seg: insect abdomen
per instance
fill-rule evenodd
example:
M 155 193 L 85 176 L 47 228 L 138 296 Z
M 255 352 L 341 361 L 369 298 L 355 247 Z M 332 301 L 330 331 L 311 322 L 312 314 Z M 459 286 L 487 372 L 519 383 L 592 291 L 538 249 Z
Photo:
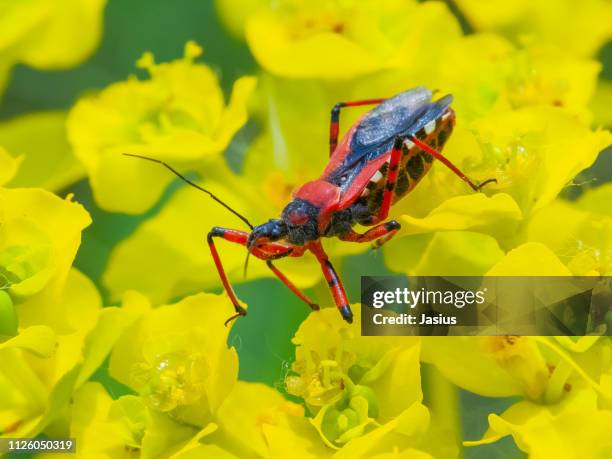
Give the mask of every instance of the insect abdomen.
M 410 192 L 429 171 L 432 165 L 433 160 L 432 156 L 423 151 L 407 139 L 403 145 L 399 171 L 394 194 L 393 203 L 397 202 Z M 448 109 L 443 116 L 433 121 L 417 132 L 414 136 L 440 152 L 452 132 L 455 120 L 453 109 Z M 376 214 L 381 206 L 386 179 L 387 171 L 389 163 L 387 162 L 375 173 L 366 187 L 359 200 L 362 204 L 366 204 L 372 214 Z

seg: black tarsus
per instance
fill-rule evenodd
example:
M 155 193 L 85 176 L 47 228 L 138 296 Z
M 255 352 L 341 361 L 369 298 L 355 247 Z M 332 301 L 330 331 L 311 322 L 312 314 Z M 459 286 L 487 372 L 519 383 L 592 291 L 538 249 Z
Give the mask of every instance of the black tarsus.
M 481 191 L 482 187 L 490 183 L 498 183 L 497 179 L 495 178 L 490 178 L 477 185 L 475 190 L 473 191 Z
M 167 163 L 161 160 L 141 155 L 129 153 L 123 153 L 124 156 L 126 156 L 138 158 L 161 164 L 186 183 L 207 194 L 214 200 L 220 204 L 239 218 L 252 230 L 254 227 L 247 218 L 242 215 L 228 205 L 215 195 L 209 191 L 203 188 L 185 177 Z
M 234 305 L 238 312 L 231 316 L 223 323 L 226 328 L 228 324 L 239 317 L 243 317 L 246 316 L 246 310 L 239 305 Z

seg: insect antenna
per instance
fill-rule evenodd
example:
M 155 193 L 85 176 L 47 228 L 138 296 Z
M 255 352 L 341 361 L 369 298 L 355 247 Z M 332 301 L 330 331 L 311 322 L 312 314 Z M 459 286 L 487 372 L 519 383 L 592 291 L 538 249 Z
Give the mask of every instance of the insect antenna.
M 249 250 L 248 248 L 247 252 L 243 269 L 243 277 L 246 279 L 247 276 L 248 264 L 251 252 L 250 248 Z
M 247 276 L 247 272 L 249 260 L 251 253 L 252 249 L 255 245 L 257 241 L 257 236 L 256 238 L 252 240 L 248 245 L 247 243 L 247 253 L 245 259 L 243 270 L 243 277 L 246 278 Z
M 160 164 L 165 167 L 183 181 L 195 188 L 207 194 L 214 200 L 220 204 L 239 218 L 251 229 L 253 229 L 253 225 L 249 221 L 248 219 L 239 213 L 215 195 L 209 191 L 203 188 L 194 182 L 188 179 L 180 173 L 167 163 L 161 160 L 141 155 L 129 153 L 123 153 L 124 156 L 134 157 L 153 162 Z

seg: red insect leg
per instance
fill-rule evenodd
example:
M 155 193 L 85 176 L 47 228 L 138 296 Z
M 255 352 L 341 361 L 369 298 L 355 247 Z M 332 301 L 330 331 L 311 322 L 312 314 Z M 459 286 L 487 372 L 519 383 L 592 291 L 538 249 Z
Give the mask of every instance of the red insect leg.
M 320 310 L 319 306 L 315 303 L 295 286 L 277 267 L 273 265 L 272 261 L 268 260 L 267 265 L 278 278 L 282 282 L 301 300 L 309 306 L 313 310 Z
M 410 136 L 410 140 L 417 146 L 422 150 L 440 161 L 445 165 L 453 172 L 468 184 L 474 191 L 480 191 L 481 188 L 488 183 L 497 182 L 497 180 L 493 178 L 485 181 L 478 185 L 476 185 L 458 168 L 449 160 L 439 152 L 417 138 L 413 136 Z
M 385 100 L 383 97 L 378 99 L 358 100 L 356 101 L 340 102 L 334 105 L 331 112 L 330 133 L 329 148 L 330 146 L 330 157 L 336 148 L 338 142 L 339 126 L 339 121 L 340 109 L 344 107 L 349 107 L 379 104 Z
M 397 137 L 395 140 L 393 148 L 391 152 L 390 161 L 388 169 L 386 183 L 383 195 L 382 203 L 377 216 L 378 221 L 384 220 L 388 215 L 391 205 L 399 171 L 399 166 L 402 153 L 402 146 L 403 142 L 401 138 Z
M 311 243 L 308 247 L 317 258 L 321 266 L 325 278 L 330 288 L 334 301 L 344 320 L 351 324 L 353 320 L 353 314 L 350 308 L 347 296 L 341 281 L 323 248 L 319 240 Z
M 351 230 L 345 234 L 340 236 L 340 239 L 346 241 L 360 243 L 374 241 L 374 247 L 377 248 L 381 246 L 393 237 L 401 227 L 397 221 L 393 220 L 376 226 L 361 234 Z
M 210 232 L 207 238 L 208 244 L 220 278 L 227 294 L 232 302 L 236 311 L 236 315 L 229 318 L 226 324 L 230 321 L 237 317 L 246 315 L 246 310 L 240 305 L 233 289 L 228 279 L 213 240 L 214 237 L 220 237 L 224 240 L 246 246 L 249 233 L 242 231 L 215 227 Z M 257 257 L 267 261 L 268 266 L 272 271 L 286 286 L 312 309 L 318 309 L 318 306 L 299 290 L 294 284 L 271 263 L 271 260 L 289 255 L 296 256 L 302 256 L 304 249 L 280 243 L 272 242 L 268 242 L 252 248 L 252 253 Z

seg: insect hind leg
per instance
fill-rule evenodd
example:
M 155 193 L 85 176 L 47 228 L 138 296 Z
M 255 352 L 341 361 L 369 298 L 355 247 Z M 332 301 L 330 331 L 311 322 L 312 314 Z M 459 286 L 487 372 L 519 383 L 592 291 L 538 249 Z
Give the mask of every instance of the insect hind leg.
M 373 248 L 378 248 L 391 239 L 399 230 L 401 226 L 396 220 L 391 220 L 385 223 L 380 224 L 370 229 L 362 234 L 356 232 L 352 230 L 343 235 L 339 238 L 344 241 L 354 242 L 358 243 L 373 242 Z
M 402 154 L 402 149 L 403 139 L 398 136 L 396 138 L 392 149 L 388 167 L 382 201 L 377 213 L 373 217 L 369 223 L 371 225 L 379 223 L 383 221 L 387 218 L 392 203 L 399 172 L 399 168 Z
M 330 150 L 330 157 L 336 148 L 338 142 L 339 126 L 339 117 L 341 108 L 348 107 L 371 105 L 375 105 L 387 100 L 384 98 L 376 98 L 378 99 L 373 99 L 350 101 L 336 103 L 331 111 L 330 132 L 329 146 Z
M 493 178 L 488 179 L 479 184 L 476 184 L 465 174 L 447 158 L 439 152 L 414 136 L 409 136 L 410 141 L 426 153 L 430 155 L 441 162 L 460 178 L 464 181 L 475 191 L 481 191 L 482 187 L 490 183 L 497 183 L 497 179 Z

